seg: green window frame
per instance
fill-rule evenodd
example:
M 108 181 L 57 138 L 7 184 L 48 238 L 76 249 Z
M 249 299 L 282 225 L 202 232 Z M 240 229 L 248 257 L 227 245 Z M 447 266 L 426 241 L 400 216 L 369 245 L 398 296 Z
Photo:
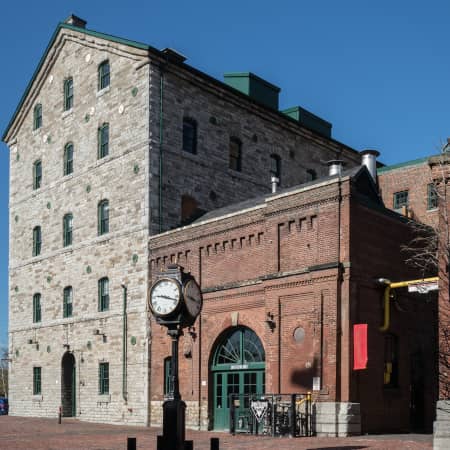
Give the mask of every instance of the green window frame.
M 41 381 L 42 379 L 41 375 L 42 375 L 41 371 L 41 367 L 33 367 L 33 395 L 41 395 L 42 391 L 42 385 Z
M 73 156 L 74 148 L 73 143 L 70 142 L 65 145 L 64 149 L 64 153 L 63 170 L 64 175 L 68 175 L 72 173 L 73 173 Z
M 106 157 L 109 153 L 109 124 L 107 123 L 103 123 L 98 129 L 98 159 L 100 159 Z
M 183 151 L 193 154 L 197 154 L 197 122 L 193 119 L 186 117 L 183 120 Z
M 33 243 L 32 256 L 37 256 L 41 254 L 42 244 L 42 240 L 41 227 L 37 226 L 33 228 Z
M 40 188 L 42 183 L 42 164 L 41 160 L 38 160 L 33 163 L 33 189 L 35 190 Z
M 71 286 L 68 286 L 64 288 L 63 293 L 63 318 L 67 318 L 72 317 L 73 313 L 73 290 Z
M 68 111 L 68 110 L 72 109 L 74 100 L 73 89 L 73 77 L 72 79 L 71 77 L 64 80 L 64 111 Z
M 99 393 L 100 395 L 109 394 L 109 363 L 107 362 L 101 362 L 103 363 L 99 363 Z
M 99 280 L 98 281 L 98 309 L 100 312 L 109 310 L 109 279 L 106 277 L 104 277 Z
M 99 201 L 98 208 L 98 236 L 109 233 L 109 201 L 106 199 Z
M 435 184 L 431 183 L 427 185 L 427 209 L 430 210 L 438 208 L 438 195 Z
M 401 191 L 394 193 L 393 198 L 393 208 L 395 209 L 399 209 L 405 206 L 407 207 L 409 203 L 409 191 L 407 190 L 403 190 L 405 191 Z
M 164 395 L 168 395 L 172 393 L 173 393 L 173 388 L 172 367 L 172 358 L 171 356 L 164 358 L 164 388 L 163 386 L 164 392 L 163 390 Z
M 242 172 L 242 144 L 239 139 L 235 137 L 231 137 L 229 145 L 229 168 L 235 171 Z
M 99 91 L 105 88 L 110 85 L 110 65 L 109 60 L 105 60 L 99 65 L 98 70 L 98 89 Z
M 33 128 L 34 130 L 38 129 L 42 127 L 42 105 L 40 104 L 36 104 L 34 108 L 33 115 Z
M 63 245 L 64 247 L 72 245 L 73 231 L 73 214 L 69 213 L 63 216 Z
M 33 296 L 33 323 L 36 323 L 41 322 L 41 294 L 36 292 Z
M 281 158 L 279 155 L 275 154 L 271 154 L 270 157 L 270 175 L 275 177 L 278 178 L 280 184 L 281 182 Z

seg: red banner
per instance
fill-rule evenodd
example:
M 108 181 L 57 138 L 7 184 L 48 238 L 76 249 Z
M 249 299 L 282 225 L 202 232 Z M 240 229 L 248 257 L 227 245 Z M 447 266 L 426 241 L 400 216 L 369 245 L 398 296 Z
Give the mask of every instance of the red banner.
M 354 358 L 354 365 L 353 370 L 359 370 L 366 369 L 367 367 L 368 356 L 367 351 L 367 332 L 368 324 L 355 324 L 353 328 L 353 336 Z

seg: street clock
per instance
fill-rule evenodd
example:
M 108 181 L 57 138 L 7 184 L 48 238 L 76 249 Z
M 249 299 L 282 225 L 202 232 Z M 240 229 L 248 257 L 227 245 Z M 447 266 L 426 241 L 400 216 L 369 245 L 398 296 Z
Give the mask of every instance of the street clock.
M 184 273 L 182 266 L 175 264 L 168 266 L 167 270 L 160 273 L 150 289 L 149 302 L 149 307 L 157 322 L 163 325 L 169 326 L 180 325 L 184 327 L 190 326 L 194 323 L 202 308 L 202 296 L 200 288 L 192 275 Z

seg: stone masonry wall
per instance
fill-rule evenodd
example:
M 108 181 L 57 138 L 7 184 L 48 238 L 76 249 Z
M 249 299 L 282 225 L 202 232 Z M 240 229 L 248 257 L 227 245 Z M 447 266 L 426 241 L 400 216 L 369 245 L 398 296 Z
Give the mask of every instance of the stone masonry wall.
M 39 74 L 17 119 L 8 143 L 11 151 L 10 206 L 10 277 L 9 322 L 11 362 L 10 414 L 56 417 L 61 401 L 61 359 L 66 350 L 73 352 L 76 364 L 76 415 L 84 420 L 147 424 L 148 359 L 146 298 L 147 292 L 147 246 L 149 215 L 148 198 L 149 168 L 148 91 L 149 69 L 146 52 L 85 35 L 72 30 L 62 29 Z M 128 287 L 127 382 L 128 402 L 122 399 L 122 355 L 123 297 L 122 282 Z M 110 127 L 109 156 L 97 160 L 97 128 L 107 121 Z M 109 199 L 109 234 L 97 236 L 97 204 L 102 199 Z M 108 311 L 98 312 L 98 279 L 109 277 L 110 306 Z M 97 86 L 97 67 L 105 59 L 109 59 L 111 70 L 111 85 L 99 92 Z M 99 362 L 109 362 L 110 382 L 109 395 L 98 395 Z M 70 76 L 74 79 L 74 104 L 71 110 L 63 112 L 63 81 Z M 63 153 L 66 142 L 74 144 L 74 173 L 63 177 Z M 73 213 L 73 245 L 63 248 L 63 215 L 69 212 Z M 63 288 L 73 286 L 73 318 L 63 318 Z M 42 251 L 40 256 L 32 257 L 32 229 L 38 225 L 42 228 Z M 33 324 L 32 298 L 35 293 L 41 293 L 42 322 Z M 33 396 L 33 366 L 42 368 L 42 395 Z M 42 187 L 33 191 L 33 162 L 42 160 Z M 43 126 L 33 132 L 33 106 L 42 103 Z

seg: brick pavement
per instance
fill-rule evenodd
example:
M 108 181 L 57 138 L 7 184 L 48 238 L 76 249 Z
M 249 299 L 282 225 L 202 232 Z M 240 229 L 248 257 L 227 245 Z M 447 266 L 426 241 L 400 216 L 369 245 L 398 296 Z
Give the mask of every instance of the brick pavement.
M 156 450 L 156 436 L 162 431 L 155 428 L 133 427 L 126 426 L 88 423 L 72 419 L 63 419 L 63 424 L 58 426 L 57 419 L 28 418 L 7 416 L 0 416 L 0 450 L 7 450 L 122 450 L 126 449 L 126 440 L 127 436 L 137 437 L 137 449 L 142 450 Z M 295 439 L 241 436 L 232 436 L 228 434 L 192 431 L 188 430 L 186 438 L 194 440 L 194 450 L 209 450 L 209 439 L 214 436 L 220 437 L 220 450 L 264 450 L 276 448 L 276 450 L 325 450 L 338 449 L 349 450 L 370 449 L 397 450 L 404 449 L 419 450 L 432 448 L 432 435 L 374 436 L 366 436 L 347 438 L 299 438 Z

